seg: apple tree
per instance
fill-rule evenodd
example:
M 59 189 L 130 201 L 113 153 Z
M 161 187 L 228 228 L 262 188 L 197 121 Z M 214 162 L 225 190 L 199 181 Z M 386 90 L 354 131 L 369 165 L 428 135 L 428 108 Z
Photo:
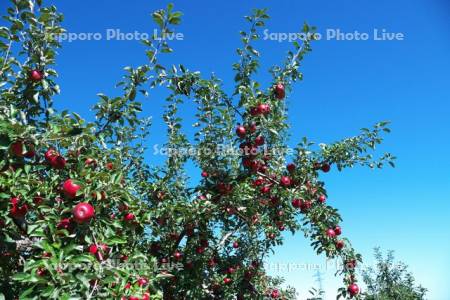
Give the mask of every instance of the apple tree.
M 268 276 L 262 262 L 283 240 L 282 231 L 302 232 L 317 253 L 340 261 L 343 286 L 338 292 L 341 297 L 361 299 L 354 268 L 361 258 L 342 234 L 339 211 L 327 203 L 327 190 L 319 175 L 333 168 L 340 170 L 357 165 L 380 168 L 386 163 L 393 164 L 394 157 L 387 153 L 375 159 L 369 152 L 382 142 L 382 134 L 389 131 L 385 121 L 355 136 L 330 144 L 316 145 L 305 138 L 300 139 L 295 149 L 288 148 L 287 98 L 295 83 L 303 79 L 300 64 L 314 40 L 314 29 L 304 24 L 303 31 L 309 39 L 293 44 L 294 48 L 281 63 L 268 71 L 272 84 L 264 87 L 253 78 L 259 67 L 260 53 L 253 46 L 268 18 L 266 10 L 256 10 L 248 17 L 249 29 L 240 33 L 242 44 L 238 50 L 238 61 L 232 66 L 235 73 L 233 91 L 225 91 L 221 80 L 213 75 L 205 76 L 180 64 L 166 66 L 160 63 L 160 57 L 173 51 L 166 39 L 155 37 L 144 41 L 148 62 L 138 67 L 127 67 L 114 97 L 102 93 L 93 109 L 97 118 L 88 122 L 75 112 L 55 111 L 53 101 L 60 90 L 55 64 L 60 41 L 62 16 L 54 6 L 44 6 L 41 0 L 12 0 L 4 18 L 6 26 L 0 28 L 0 205 L 0 298 L 13 299 L 295 299 L 294 290 L 280 288 L 280 279 Z M 156 87 L 168 90 L 163 118 L 167 126 L 166 161 L 161 165 L 150 165 L 147 158 L 151 124 L 150 119 L 142 116 L 142 100 Z M 181 20 L 181 14 L 170 5 L 151 15 L 162 37 L 173 32 Z M 181 110 L 181 103 L 192 103 L 196 108 L 195 136 L 191 139 L 185 133 Z M 201 178 L 193 187 L 186 167 L 190 161 L 198 167 Z

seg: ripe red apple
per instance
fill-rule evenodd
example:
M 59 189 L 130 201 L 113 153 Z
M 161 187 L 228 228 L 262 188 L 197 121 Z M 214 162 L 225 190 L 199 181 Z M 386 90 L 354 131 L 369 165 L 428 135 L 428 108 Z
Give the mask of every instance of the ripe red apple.
M 50 162 L 50 164 L 53 168 L 58 169 L 63 169 L 65 167 L 66 163 L 66 162 L 65 158 L 60 155 L 55 156 Z
M 130 222 L 128 221 L 133 221 L 135 219 L 135 215 L 132 213 L 127 213 L 126 215 L 125 213 L 124 220 Z
M 44 268 L 40 267 L 36 270 L 36 275 L 40 277 L 44 276 L 46 274 L 46 270 Z
M 105 166 L 107 170 L 113 170 L 114 166 L 115 165 L 111 162 L 107 162 Z
M 327 237 L 332 238 L 336 237 L 336 234 L 334 230 L 330 228 L 326 230 L 326 233 Z
M 240 126 L 237 126 L 236 130 L 236 134 L 239 136 L 237 137 L 244 138 L 246 134 L 246 130 L 244 126 L 239 125 Z
M 232 246 L 234 246 L 232 247 L 236 249 L 239 248 L 239 243 L 236 241 L 234 241 Z
M 336 234 L 337 235 L 341 235 L 342 231 L 341 227 L 339 226 L 335 226 L 334 230 Z
M 65 219 L 61 219 L 57 225 L 58 230 L 59 229 L 63 229 L 70 230 L 72 226 L 72 219 L 68 218 L 63 218 Z
M 263 136 L 259 136 L 255 138 L 255 145 L 258 146 L 262 146 L 265 142 L 265 140 Z
M 335 244 L 336 248 L 336 249 L 340 250 L 344 248 L 345 244 L 343 240 L 338 240 L 338 242 L 337 240 Z
M 178 261 L 179 261 L 183 258 L 183 254 L 181 252 L 177 251 L 173 254 L 174 259 Z
M 352 297 L 360 293 L 358 292 L 360 291 L 358 285 L 354 283 L 353 283 L 348 286 L 347 290 Z
M 88 222 L 94 216 L 95 212 L 93 206 L 88 203 L 84 202 L 81 202 L 74 207 L 72 213 L 73 211 L 73 216 L 75 221 L 80 224 Z
M 270 186 L 269 186 L 265 185 L 267 186 L 263 186 L 260 188 L 260 192 L 264 194 L 266 194 L 270 193 L 271 189 Z
M 255 131 L 256 133 L 257 127 L 255 123 L 251 123 L 253 124 L 250 124 L 249 128 L 250 132 L 254 133 Z
M 232 283 L 232 279 L 227 277 L 223 279 L 224 284 L 226 284 L 227 285 Z
M 258 178 L 253 181 L 253 185 L 256 186 L 260 186 L 264 183 L 264 179 L 260 177 L 261 178 Z
M 270 296 L 272 297 L 270 298 L 277 299 L 280 297 L 280 293 L 277 289 L 275 289 L 273 290 L 272 291 Z
M 326 196 L 324 195 L 320 195 L 318 199 L 320 201 L 318 202 L 325 203 L 326 199 Z
M 250 113 L 252 116 L 256 116 L 260 114 L 260 113 L 257 107 L 254 107 L 250 109 Z
M 17 157 L 23 157 L 24 155 L 24 144 L 20 141 L 16 141 L 10 145 L 10 150 L 13 155 Z
M 150 300 L 150 293 L 149 292 L 145 292 L 142 298 L 142 300 Z
M 280 184 L 284 187 L 288 187 L 290 186 L 292 182 L 290 177 L 286 176 L 282 176 L 280 180 Z
M 36 153 L 35 150 L 35 146 L 32 144 L 27 144 L 26 147 L 26 151 L 24 155 L 24 157 L 29 158 L 29 159 L 34 157 Z
M 29 74 L 29 79 L 34 82 L 38 82 L 42 80 L 43 78 L 43 72 L 39 70 L 33 69 L 35 70 L 31 70 Z
M 286 167 L 288 171 L 288 172 L 293 173 L 296 169 L 296 165 L 293 163 L 289 163 Z
M 140 277 L 137 281 L 138 286 L 142 287 L 148 284 L 148 280 L 144 277 Z
M 87 158 L 85 161 L 85 166 L 90 167 L 90 166 L 95 167 L 97 164 L 96 160 L 92 158 Z
M 205 171 L 202 171 L 201 174 L 201 176 L 205 178 L 208 177 L 209 174 Z
M 28 211 L 28 206 L 25 204 L 19 206 L 20 199 L 17 197 L 13 197 L 10 199 L 10 203 L 12 207 L 10 209 L 10 215 L 14 218 L 19 219 L 24 218 Z
M 293 207 L 295 208 L 299 208 L 301 203 L 301 200 L 299 199 L 293 199 L 292 202 L 291 201 Z
M 71 199 L 75 198 L 77 193 L 81 188 L 81 186 L 77 184 L 71 179 L 67 179 L 63 184 L 63 192 L 66 197 L 70 199 Z
M 98 252 L 98 248 L 95 244 L 91 244 L 93 245 L 89 246 L 89 250 L 88 248 L 89 253 L 93 254 L 94 255 Z
M 269 113 L 270 113 L 270 108 L 269 104 L 260 104 L 257 106 L 257 110 L 259 114 L 263 114 L 265 115 Z
M 281 83 L 279 83 L 275 86 L 274 91 L 275 97 L 279 100 L 280 100 L 284 99 L 285 95 L 285 88 L 283 84 Z
M 303 213 L 305 213 L 310 209 L 312 205 L 311 201 L 307 200 L 306 201 L 302 201 L 300 205 L 300 208 Z
M 329 172 L 331 168 L 331 166 L 327 163 L 323 163 L 321 167 L 321 170 L 325 173 Z
M 51 160 L 55 157 L 59 155 L 57 151 L 55 149 L 51 148 L 49 148 L 45 153 L 44 155 L 46 160 L 49 162 L 51 162 Z

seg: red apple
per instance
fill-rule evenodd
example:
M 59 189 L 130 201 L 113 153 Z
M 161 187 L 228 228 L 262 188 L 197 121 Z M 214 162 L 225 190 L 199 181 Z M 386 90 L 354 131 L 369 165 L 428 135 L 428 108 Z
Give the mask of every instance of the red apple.
M 77 204 L 73 209 L 73 216 L 75 221 L 80 224 L 83 223 L 89 222 L 92 217 L 94 216 L 95 212 L 93 206 L 88 203 L 84 202 Z
M 59 155 L 57 151 L 55 149 L 51 148 L 49 148 L 45 153 L 45 159 L 49 162 L 51 162 L 53 159 L 54 158 Z
M 275 97 L 279 100 L 280 100 L 284 99 L 285 95 L 285 88 L 283 84 L 281 83 L 279 83 L 275 86 L 274 91 Z
M 31 70 L 29 74 L 29 79 L 34 82 L 38 82 L 42 80 L 44 76 L 43 77 L 43 72 L 35 69 L 33 70 Z
M 342 230 L 340 226 L 336 226 L 334 229 L 334 230 L 336 234 L 337 235 L 341 235 L 342 231 Z
M 257 106 L 257 110 L 259 114 L 265 114 L 263 115 L 270 113 L 270 108 L 269 104 L 260 104 Z
M 326 196 L 324 195 L 320 195 L 318 199 L 320 201 L 318 202 L 325 203 L 326 199 Z
M 40 267 L 36 270 L 36 275 L 40 277 L 44 276 L 46 274 L 46 270 L 44 268 Z
M 96 160 L 92 158 L 87 158 L 85 161 L 85 166 L 88 166 L 86 167 L 90 166 L 95 167 L 97 164 Z
M 208 177 L 209 174 L 205 171 L 202 171 L 201 174 L 201 176 L 205 178 Z
M 228 278 L 224 278 L 223 280 L 224 284 L 226 284 L 227 285 L 232 283 L 232 279 L 227 277 Z
M 50 164 L 53 168 L 58 169 L 63 169 L 65 167 L 66 163 L 66 162 L 65 158 L 60 155 L 55 156 L 50 162 Z
M 14 218 L 20 219 L 21 218 L 25 217 L 28 211 L 28 206 L 25 204 L 19 206 L 20 199 L 17 197 L 13 197 L 10 199 L 10 203 L 12 207 L 10 209 L 10 215 Z
M 310 209 L 312 205 L 311 201 L 307 200 L 306 201 L 302 201 L 300 204 L 300 208 L 303 213 L 305 213 Z
M 262 146 L 265 142 L 265 140 L 263 136 L 259 136 L 255 138 L 255 145 L 258 146 Z
M 293 163 L 289 163 L 286 167 L 289 172 L 292 173 L 295 171 L 296 167 L 297 166 Z
M 61 219 L 57 225 L 58 230 L 59 229 L 63 229 L 70 230 L 72 226 L 72 219 L 68 218 L 63 218 L 65 219 Z
M 88 248 L 89 253 L 93 254 L 94 255 L 98 252 L 98 248 L 95 244 L 91 244 L 93 245 L 89 246 L 89 250 Z
M 244 138 L 246 134 L 246 130 L 244 126 L 239 125 L 240 126 L 237 126 L 236 130 L 236 134 L 239 136 L 237 137 Z
M 348 286 L 347 290 L 352 297 L 358 294 L 359 294 L 360 290 L 357 284 L 353 283 Z
M 78 191 L 80 190 L 81 186 L 77 184 L 71 179 L 67 179 L 63 184 L 63 192 L 66 197 L 70 199 L 71 199 L 75 198 Z
M 134 220 L 135 219 L 135 215 L 132 213 L 127 213 L 126 215 L 125 213 L 124 220 L 129 222 L 130 221 Z
M 143 295 L 142 300 L 150 300 L 150 293 L 149 292 L 145 292 L 147 293 L 143 293 L 145 294 Z
M 338 242 L 337 240 L 335 244 L 336 248 L 336 249 L 340 250 L 344 248 L 345 244 L 344 241 L 340 240 L 338 240 Z
M 325 173 L 329 172 L 331 168 L 331 166 L 327 163 L 323 163 L 321 167 L 321 170 Z
M 239 248 L 239 243 L 236 241 L 234 241 L 232 246 L 234 246 L 232 247 L 236 249 Z
M 333 238 L 337 235 L 336 234 L 334 230 L 330 228 L 331 229 L 327 229 L 326 232 L 327 237 L 332 238 Z
M 274 289 L 271 293 L 271 298 L 276 299 L 278 299 L 280 295 L 280 292 L 276 289 Z
M 280 180 L 280 184 L 284 187 L 289 187 L 291 184 L 291 178 L 287 176 L 282 176 Z
M 183 254 L 181 252 L 177 251 L 173 254 L 174 259 L 178 261 L 179 261 L 183 258 Z
M 137 281 L 138 286 L 142 287 L 148 284 L 148 280 L 144 277 L 140 277 Z
M 264 194 L 266 194 L 270 193 L 271 189 L 270 186 L 263 186 L 260 188 L 260 192 Z
M 24 155 L 24 144 L 20 141 L 16 141 L 10 145 L 10 150 L 13 155 L 17 157 L 23 157 Z

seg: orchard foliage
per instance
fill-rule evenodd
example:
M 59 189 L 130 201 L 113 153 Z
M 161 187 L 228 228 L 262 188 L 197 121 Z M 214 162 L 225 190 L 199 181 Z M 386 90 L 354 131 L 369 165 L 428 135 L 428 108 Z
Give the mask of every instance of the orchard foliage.
M 388 154 L 374 160 L 369 153 L 381 142 L 387 123 L 379 123 L 372 130 L 364 129 L 360 135 L 331 144 L 321 144 L 317 148 L 305 138 L 299 142 L 292 156 L 287 155 L 288 126 L 285 100 L 295 83 L 303 78 L 299 64 L 310 50 L 314 29 L 305 24 L 303 30 L 310 39 L 297 43 L 282 63 L 270 69 L 272 86 L 261 86 L 254 78 L 261 56 L 253 46 L 268 18 L 265 10 L 256 10 L 247 18 L 251 29 L 241 32 L 242 45 L 237 51 L 239 59 L 233 66 L 235 87 L 231 93 L 224 92 L 221 81 L 214 76 L 206 77 L 181 65 L 163 66 L 158 57 L 173 51 L 164 39 L 158 38 L 143 41 L 147 48 L 148 63 L 136 68 L 127 67 L 117 96 L 100 95 L 94 109 L 96 120 L 90 123 L 74 112 L 53 110 L 53 97 L 59 93 L 57 73 L 53 68 L 60 44 L 56 35 L 65 32 L 59 24 L 63 19 L 54 6 L 44 7 L 41 0 L 13 0 L 4 19 L 8 25 L 0 28 L 0 157 L 0 290 L 7 299 L 294 299 L 294 291 L 279 289 L 280 280 L 267 276 L 263 264 L 265 257 L 283 242 L 282 231 L 303 232 L 316 252 L 341 261 L 344 286 L 337 292 L 344 297 L 360 298 L 354 267 L 362 258 L 341 234 L 339 212 L 326 203 L 327 193 L 319 175 L 335 167 L 340 170 L 357 164 L 380 168 L 394 158 Z M 190 148 L 196 151 L 173 151 L 163 166 L 149 166 L 144 158 L 149 135 L 150 119 L 141 117 L 143 99 L 152 88 L 164 88 L 168 90 L 163 118 L 167 125 L 167 148 L 177 150 Z M 172 32 L 182 16 L 170 5 L 166 9 L 154 12 L 152 16 L 162 37 Z M 184 102 L 195 103 L 197 108 L 194 137 L 191 141 L 183 131 L 179 107 Z M 185 169 L 186 162 L 193 162 L 201 169 L 202 180 L 192 187 Z M 239 154 L 215 151 L 217 145 L 230 145 L 242 150 Z
M 425 296 L 428 290 L 416 283 L 413 274 L 408 270 L 408 266 L 402 262 L 395 261 L 394 252 L 389 250 L 385 256 L 384 256 L 379 247 L 374 249 L 376 264 L 374 268 L 371 267 L 364 269 L 362 274 L 363 280 L 367 287 L 367 291 L 365 293 L 365 299 L 370 300 L 387 300 L 391 299 L 418 300 L 426 299 Z

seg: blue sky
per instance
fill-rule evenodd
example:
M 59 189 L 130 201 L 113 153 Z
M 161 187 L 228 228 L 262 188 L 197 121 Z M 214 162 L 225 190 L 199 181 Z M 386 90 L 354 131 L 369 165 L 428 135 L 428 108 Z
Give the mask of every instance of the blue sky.
M 305 78 L 288 98 L 292 131 L 292 144 L 305 135 L 318 142 L 331 142 L 357 133 L 359 129 L 381 120 L 391 120 L 393 131 L 379 150 L 391 152 L 398 157 L 397 168 L 375 171 L 358 168 L 340 173 L 334 170 L 325 176 L 331 202 L 339 208 L 344 218 L 343 231 L 370 263 L 372 258 L 372 247 L 395 250 L 398 258 L 408 263 L 418 281 L 430 290 L 429 300 L 447 300 L 449 295 L 450 263 L 450 161 L 448 157 L 450 150 L 450 75 L 450 4 L 447 0 L 424 1 L 368 1 L 286 1 L 196 1 L 174 1 L 176 8 L 184 12 L 183 22 L 179 29 L 185 39 L 171 43 L 175 52 L 163 60 L 168 63 L 181 63 L 206 75 L 213 72 L 223 79 L 225 87 L 231 91 L 233 74 L 230 65 L 236 61 L 235 48 L 239 46 L 239 30 L 247 26 L 242 17 L 255 7 L 268 8 L 271 16 L 268 26 L 270 32 L 297 32 L 304 21 L 318 27 L 320 34 L 329 29 L 339 29 L 343 32 L 373 33 L 374 29 L 405 34 L 404 41 L 339 41 L 322 39 L 315 44 L 303 67 Z M 120 78 L 122 68 L 127 65 L 136 66 L 145 61 L 143 47 L 136 41 L 100 41 L 67 42 L 61 50 L 57 69 L 60 73 L 61 94 L 57 99 L 56 108 L 75 110 L 90 120 L 93 114 L 88 110 L 96 101 L 96 92 L 115 95 L 114 85 Z M 124 32 L 152 32 L 150 12 L 166 5 L 167 1 L 80 0 L 76 1 L 51 1 L 67 16 L 64 25 L 70 32 L 98 32 L 105 34 L 106 29 L 116 28 Z M 302 235 L 287 238 L 286 243 L 270 261 L 276 263 L 324 264 L 324 258 L 316 257 Z M 290 43 L 265 40 L 256 45 L 262 54 L 262 68 L 257 77 L 266 84 L 270 78 L 265 71 L 270 66 L 281 61 L 286 51 L 291 47 Z M 144 104 L 145 114 L 154 116 L 151 144 L 164 142 L 159 134 L 163 128 L 160 117 L 164 101 L 162 92 L 154 92 Z M 283 276 L 304 295 L 306 290 L 314 284 L 314 271 L 301 270 L 276 274 Z M 335 290 L 339 280 L 333 279 L 334 269 L 322 269 L 328 299 L 335 299 Z M 183 115 L 188 121 L 192 120 L 193 108 L 186 105 Z M 149 156 L 150 163 L 159 163 L 161 158 Z M 5 0 L 0 6 L 4 12 Z

